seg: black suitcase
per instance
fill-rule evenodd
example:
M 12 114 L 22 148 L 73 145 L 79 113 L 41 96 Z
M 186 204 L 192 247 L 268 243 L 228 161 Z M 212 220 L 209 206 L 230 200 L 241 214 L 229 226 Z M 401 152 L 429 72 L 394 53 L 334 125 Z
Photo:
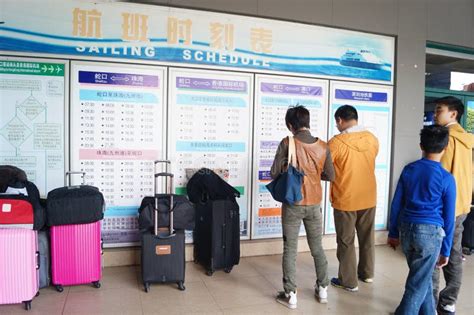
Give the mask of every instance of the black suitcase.
M 158 228 L 158 199 L 155 200 L 154 232 L 147 231 L 143 233 L 141 237 L 142 246 L 141 251 L 141 266 L 142 276 L 145 292 L 149 291 L 151 283 L 169 283 L 173 282 L 177 283 L 180 290 L 185 290 L 184 284 L 185 276 L 185 238 L 184 231 L 174 231 L 173 226 L 173 209 L 170 209 L 170 224 L 169 228 Z M 165 172 L 155 174 L 155 196 L 158 197 L 158 181 L 163 178 L 167 179 L 166 184 L 169 188 L 170 204 L 173 204 L 173 174 Z M 164 163 L 168 166 L 170 161 L 155 161 L 155 166 L 159 163 Z
M 96 222 L 102 220 L 104 216 L 105 207 L 105 203 L 103 195 L 96 186 L 85 185 L 85 172 L 66 172 L 66 178 L 70 178 L 68 186 L 57 188 L 49 192 L 47 196 L 47 205 L 46 210 L 48 226 L 55 226 L 77 224 L 86 224 Z M 78 186 L 71 186 L 71 175 L 82 175 L 82 184 Z
M 471 254 L 474 249 L 474 212 L 472 207 L 471 211 L 467 216 L 463 224 L 464 225 L 464 229 L 462 237 L 462 245 L 464 254 L 468 255 L 472 255 Z
M 211 276 L 217 269 L 224 269 L 225 272 L 230 273 L 234 265 L 239 264 L 240 254 L 240 224 L 239 207 L 235 199 L 228 199 L 224 200 L 209 200 L 204 203 L 200 203 L 196 204 L 196 221 L 194 233 L 194 261 L 201 264 L 207 269 L 207 275 Z

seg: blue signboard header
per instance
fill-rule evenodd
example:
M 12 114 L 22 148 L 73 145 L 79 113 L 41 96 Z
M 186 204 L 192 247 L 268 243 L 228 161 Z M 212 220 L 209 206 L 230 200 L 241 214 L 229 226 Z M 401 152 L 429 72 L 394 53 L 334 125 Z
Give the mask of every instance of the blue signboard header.
M 388 93 L 376 92 L 362 91 L 352 90 L 336 89 L 335 97 L 336 99 L 353 100 L 359 101 L 380 102 L 387 102 L 388 97 Z
M 113 2 L 87 2 L 75 0 L 63 1 L 59 6 L 56 0 L 2 0 L 1 20 L 5 22 L 0 27 L 0 50 L 8 51 L 102 58 L 123 58 L 129 60 L 143 60 L 203 65 L 272 71 L 371 80 L 393 84 L 395 37 L 304 24 L 260 18 L 159 6 Z M 118 80 L 114 81 L 107 80 L 107 84 L 118 84 Z M 287 85 L 287 92 L 295 93 Z M 298 93 L 304 92 L 299 88 Z

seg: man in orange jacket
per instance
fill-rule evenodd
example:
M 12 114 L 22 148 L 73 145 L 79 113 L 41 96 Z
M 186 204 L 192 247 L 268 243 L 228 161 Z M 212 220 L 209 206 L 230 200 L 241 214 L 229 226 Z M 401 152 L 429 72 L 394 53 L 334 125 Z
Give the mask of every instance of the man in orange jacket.
M 338 277 L 331 279 L 331 285 L 353 292 L 358 291 L 358 278 L 362 281 L 368 283 L 373 282 L 374 272 L 374 226 L 376 207 L 376 193 L 375 162 L 379 147 L 378 139 L 370 132 L 358 124 L 358 114 L 356 109 L 348 104 L 337 109 L 334 115 L 337 127 L 340 133 L 332 138 L 328 144 L 333 160 L 335 171 L 335 179 L 331 184 L 331 202 L 334 209 L 334 218 L 337 237 L 337 257 L 339 261 L 339 268 Z M 356 229 L 359 242 L 359 263 L 357 266 L 354 242 Z
M 462 247 L 461 243 L 463 231 L 463 223 L 470 211 L 472 195 L 472 151 L 474 143 L 474 136 L 463 129 L 459 123 L 464 111 L 464 106 L 460 99 L 450 96 L 436 100 L 435 119 L 436 123 L 449 128 L 449 142 L 441 161 L 442 166 L 454 176 L 456 184 L 456 199 L 455 228 L 449 262 L 442 269 L 446 283 L 446 287 L 440 291 L 438 297 L 440 269 L 435 269 L 433 276 L 433 290 L 435 302 L 437 303 L 437 311 L 439 315 L 450 314 L 455 314 L 455 306 L 461 286 L 462 276 Z

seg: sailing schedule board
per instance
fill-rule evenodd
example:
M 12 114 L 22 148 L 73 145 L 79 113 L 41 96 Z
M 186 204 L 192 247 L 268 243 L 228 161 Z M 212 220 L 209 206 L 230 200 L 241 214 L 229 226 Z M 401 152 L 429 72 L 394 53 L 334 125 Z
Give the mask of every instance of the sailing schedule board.
M 173 162 L 172 167 L 175 178 L 176 194 L 185 194 L 188 180 L 193 171 L 204 167 L 214 170 L 225 170 L 227 182 L 241 192 L 241 197 L 236 199 L 240 207 L 240 226 L 242 238 L 249 238 L 249 216 L 251 187 L 250 183 L 251 177 L 252 131 L 252 105 L 253 86 L 252 75 L 248 74 L 217 71 L 182 69 L 169 69 L 168 136 L 168 159 Z
M 312 135 L 327 141 L 327 124 L 328 92 L 329 81 L 323 80 L 282 76 L 262 75 L 256 75 L 254 135 L 253 198 L 252 238 L 262 238 L 281 237 L 281 203 L 275 201 L 265 187 L 271 180 L 270 171 L 278 145 L 282 139 L 290 134 L 285 122 L 285 115 L 289 106 L 304 105 L 310 112 L 310 127 Z M 323 194 L 325 197 L 325 183 L 322 181 Z M 321 205 L 324 210 L 325 201 L 324 197 Z M 304 234 L 304 228 L 302 224 L 301 234 Z
M 163 146 L 165 131 L 165 70 L 159 67 L 78 62 L 72 62 L 71 129 L 71 171 L 86 171 L 86 182 L 99 188 L 105 194 L 106 210 L 102 228 L 104 243 L 109 246 L 121 246 L 139 242 L 137 211 L 143 197 L 153 195 L 154 185 L 154 160 L 164 158 Z M 79 179 L 74 179 L 77 184 Z
M 63 61 L 0 57 L 0 164 L 17 166 L 25 171 L 29 180 L 36 184 L 42 196 L 46 196 L 49 191 L 64 184 L 65 160 L 65 117 L 67 88 L 65 79 L 68 69 L 67 61 Z
M 375 172 L 377 187 L 377 200 L 375 222 L 375 230 L 381 230 L 386 229 L 387 223 L 389 199 L 392 127 L 393 103 L 393 87 L 389 86 L 364 84 L 359 83 L 331 81 L 330 89 L 330 111 L 329 138 L 338 133 L 333 116 L 336 110 L 343 105 L 352 105 L 357 109 L 359 118 L 359 125 L 363 126 L 374 134 L 377 138 L 379 142 L 379 151 L 376 160 Z M 335 233 L 333 209 L 328 202 L 326 217 L 325 224 L 325 234 L 331 234 Z M 330 190 L 328 188 L 328 201 L 329 201 Z
M 64 170 L 86 170 L 88 183 L 96 184 L 108 199 L 104 233 L 107 246 L 133 244 L 137 241 L 136 212 L 141 196 L 152 194 L 153 159 L 169 158 L 175 166 L 177 193 L 185 193 L 185 184 L 192 171 L 203 166 L 212 168 L 243 193 L 239 201 L 241 209 L 241 232 L 243 238 L 268 238 L 281 236 L 280 205 L 271 200 L 264 186 L 269 180 L 268 173 L 278 142 L 289 133 L 283 123 L 286 108 L 298 100 L 312 112 L 311 132 L 325 140 L 332 135 L 334 106 L 347 103 L 374 108 L 375 104 L 389 108 L 388 113 L 362 110 L 364 118 L 383 121 L 373 123 L 388 149 L 380 154 L 390 157 L 391 133 L 383 130 L 392 126 L 392 97 L 395 80 L 396 37 L 308 24 L 200 10 L 115 2 L 66 1 L 59 7 L 53 0 L 2 0 L 1 20 L 9 22 L 0 26 L 0 54 L 12 57 L 1 57 L 0 86 L 2 105 L 0 112 L 0 163 L 16 165 L 26 170 L 29 178 L 37 184 L 42 195 L 64 183 Z M 379 203 L 388 204 L 388 183 L 390 166 L 378 157 Z M 333 91 L 341 90 L 388 93 L 386 103 L 373 98 L 337 98 L 347 92 L 330 95 L 328 86 L 334 83 Z M 326 232 L 332 233 L 330 210 L 322 201 Z M 384 227 L 387 207 L 379 204 L 377 229 Z M 49 59 L 30 58 L 31 54 L 44 56 Z M 2 60 L 23 62 L 19 64 L 5 64 Z M 24 12 L 43 12 L 38 15 Z M 315 99 L 322 105 L 318 109 Z

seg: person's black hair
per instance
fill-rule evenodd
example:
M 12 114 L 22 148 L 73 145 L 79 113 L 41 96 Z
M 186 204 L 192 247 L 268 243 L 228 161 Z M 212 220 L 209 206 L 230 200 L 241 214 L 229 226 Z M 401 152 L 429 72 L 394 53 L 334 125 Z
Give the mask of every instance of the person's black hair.
M 435 104 L 442 106 L 447 106 L 449 111 L 456 111 L 457 113 L 456 118 L 459 123 L 464 112 L 464 105 L 461 100 L 455 97 L 451 96 L 447 96 L 445 97 L 439 98 L 435 100 Z
M 310 114 L 308 110 L 303 106 L 299 105 L 289 107 L 286 113 L 285 118 L 286 125 L 290 130 L 290 125 L 292 126 L 295 131 L 305 127 L 310 129 Z
M 356 120 L 358 120 L 358 114 L 356 108 L 350 105 L 343 105 L 337 109 L 333 117 L 337 120 L 339 118 L 345 121 Z
M 448 128 L 443 126 L 437 125 L 433 125 L 429 126 L 425 126 L 421 131 L 420 134 L 420 144 L 424 152 L 429 153 L 439 153 L 443 151 L 446 147 L 448 143 L 449 137 L 449 132 Z

